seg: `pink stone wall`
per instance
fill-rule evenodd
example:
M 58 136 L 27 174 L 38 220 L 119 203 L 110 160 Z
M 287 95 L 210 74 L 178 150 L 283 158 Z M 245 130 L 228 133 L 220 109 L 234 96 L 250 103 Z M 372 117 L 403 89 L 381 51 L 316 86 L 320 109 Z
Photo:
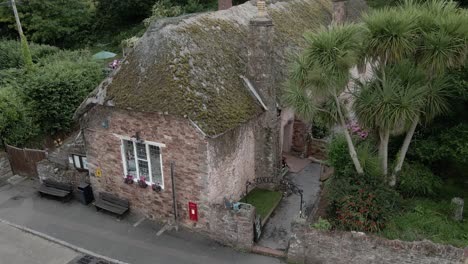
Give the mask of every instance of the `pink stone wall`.
M 223 197 L 237 202 L 245 192 L 246 181 L 252 181 L 255 177 L 255 138 L 254 133 L 256 124 L 254 120 L 239 127 L 227 132 L 219 137 L 208 141 L 208 155 L 209 173 L 208 182 L 208 200 L 212 203 L 223 203 Z
M 109 192 L 130 200 L 130 210 L 139 212 L 151 219 L 164 220 L 173 218 L 173 209 L 170 170 L 170 162 L 175 160 L 175 184 L 179 218 L 182 224 L 195 228 L 207 228 L 207 205 L 201 201 L 207 201 L 203 197 L 207 182 L 208 173 L 207 156 L 207 142 L 203 135 L 194 128 L 187 119 L 162 114 L 134 112 L 107 107 L 97 106 L 88 112 L 82 121 L 82 126 L 87 149 L 88 164 L 91 174 L 99 167 L 102 171 L 102 177 L 91 176 L 90 180 L 95 194 L 101 191 Z M 121 153 L 121 140 L 115 135 L 129 136 L 135 135 L 139 130 L 141 139 L 161 143 L 166 145 L 162 150 L 163 173 L 165 189 L 158 194 L 149 187 L 145 189 L 141 188 L 136 184 L 129 185 L 124 183 L 124 171 Z M 198 204 L 199 222 L 195 223 L 189 220 L 188 213 L 188 204 L 189 200 Z M 102 124 L 107 119 L 109 127 L 105 129 Z

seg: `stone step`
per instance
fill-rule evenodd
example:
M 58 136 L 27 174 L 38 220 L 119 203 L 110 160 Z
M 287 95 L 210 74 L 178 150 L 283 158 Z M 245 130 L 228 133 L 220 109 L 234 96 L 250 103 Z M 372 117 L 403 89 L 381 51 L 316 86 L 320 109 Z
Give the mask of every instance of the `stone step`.
M 258 254 L 276 257 L 278 258 L 282 258 L 286 256 L 286 252 L 282 250 L 279 250 L 260 246 L 256 245 L 252 247 L 252 252 Z

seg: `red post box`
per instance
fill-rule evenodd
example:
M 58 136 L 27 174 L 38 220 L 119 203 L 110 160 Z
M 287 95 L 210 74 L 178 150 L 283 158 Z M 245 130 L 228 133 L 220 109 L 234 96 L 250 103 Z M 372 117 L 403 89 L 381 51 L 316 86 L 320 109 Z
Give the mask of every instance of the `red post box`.
M 189 216 L 190 220 L 197 222 L 198 221 L 198 217 L 197 204 L 192 202 L 189 202 L 188 207 L 189 205 Z

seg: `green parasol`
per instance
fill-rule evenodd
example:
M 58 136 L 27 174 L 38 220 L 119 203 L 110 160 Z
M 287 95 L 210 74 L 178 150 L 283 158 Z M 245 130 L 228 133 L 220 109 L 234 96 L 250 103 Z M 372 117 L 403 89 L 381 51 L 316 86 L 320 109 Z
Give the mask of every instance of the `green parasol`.
M 92 56 L 93 58 L 94 59 L 99 60 L 103 59 L 107 59 L 115 57 L 117 54 L 111 52 L 105 51 L 101 51 L 97 53 Z

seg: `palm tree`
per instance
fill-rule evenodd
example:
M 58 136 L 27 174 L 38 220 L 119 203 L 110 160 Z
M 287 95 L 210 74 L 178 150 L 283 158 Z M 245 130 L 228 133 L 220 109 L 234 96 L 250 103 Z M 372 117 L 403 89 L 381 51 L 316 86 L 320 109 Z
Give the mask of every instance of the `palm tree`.
M 390 135 L 399 133 L 420 115 L 420 111 L 423 102 L 424 88 L 420 81 L 420 75 L 407 64 L 402 64 L 391 67 L 387 67 L 384 74 L 377 74 L 373 79 L 363 82 L 357 82 L 358 88 L 354 98 L 353 109 L 361 125 L 378 132 L 380 141 L 379 144 L 379 156 L 381 171 L 385 177 L 388 173 L 388 146 Z M 385 80 L 382 76 L 386 76 Z
M 383 173 L 387 174 L 388 151 L 389 134 L 399 126 L 406 129 L 407 133 L 398 156 L 395 168 L 392 173 L 389 183 L 393 187 L 396 183 L 396 175 L 400 172 L 415 129 L 422 119 L 427 121 L 440 114 L 446 112 L 448 108 L 446 104 L 448 96 L 446 83 L 441 77 L 446 69 L 461 65 L 466 57 L 467 41 L 467 29 L 466 12 L 458 10 L 452 2 L 441 0 L 430 0 L 422 4 L 412 0 L 407 0 L 401 7 L 378 10 L 364 17 L 364 23 L 368 31 L 366 60 L 370 62 L 377 77 L 368 84 L 360 85 L 363 90 L 358 95 L 355 110 L 362 122 L 372 126 L 378 131 L 380 140 L 379 153 Z M 424 70 L 425 75 L 423 83 L 414 82 L 409 79 L 415 73 Z M 388 67 L 401 69 L 390 77 L 387 72 Z M 406 60 L 411 60 L 414 64 L 409 66 Z M 394 82 L 399 79 L 404 83 L 398 84 Z M 374 89 L 366 89 L 370 85 Z M 374 109 L 375 113 L 369 110 Z
M 333 25 L 328 28 L 323 28 L 319 31 L 315 33 L 309 33 L 305 35 L 307 46 L 303 54 L 299 55 L 292 67 L 289 81 L 284 92 L 284 100 L 286 104 L 294 109 L 299 116 L 309 120 L 318 112 L 327 117 L 328 121 L 339 125 L 343 130 L 348 146 L 349 152 L 356 170 L 359 174 L 363 174 L 364 172 L 357 156 L 356 150 L 349 132 L 346 127 L 347 120 L 340 96 L 350 81 L 350 69 L 357 64 L 359 57 L 363 32 L 362 28 L 354 24 L 346 25 Z
M 443 77 L 446 70 L 461 66 L 465 62 L 468 50 L 468 12 L 462 9 L 458 9 L 454 2 L 442 0 L 431 0 L 424 3 L 417 5 L 412 1 L 407 1 L 405 5 L 400 8 L 400 12 L 410 12 L 416 15 L 416 23 L 419 29 L 418 38 L 419 45 L 413 56 L 414 60 L 418 66 L 425 70 L 427 75 L 426 80 L 424 102 L 421 113 L 412 123 L 408 130 L 404 141 L 400 150 L 390 183 L 392 186 L 396 184 L 396 177 L 400 172 L 404 162 L 406 154 L 418 124 L 422 121 L 427 123 L 435 117 L 448 111 L 448 99 L 449 95 L 447 82 Z
M 377 80 L 371 80 L 367 85 L 358 84 L 362 90 L 358 95 L 355 110 L 358 117 L 363 124 L 369 128 L 373 128 L 378 132 L 379 138 L 379 156 L 382 172 L 385 177 L 388 173 L 388 146 L 390 138 L 390 132 L 395 129 L 397 125 L 401 125 L 405 120 L 388 119 L 396 117 L 393 112 L 393 106 L 397 93 L 393 90 L 401 86 L 394 80 L 389 80 L 386 75 L 386 67 L 407 57 L 414 53 L 417 47 L 416 36 L 417 38 L 417 28 L 414 23 L 415 19 L 415 13 L 403 14 L 394 8 L 383 8 L 363 17 L 364 24 L 368 31 L 364 58 L 372 67 L 372 72 L 377 76 Z M 403 110 L 402 116 L 406 115 Z

